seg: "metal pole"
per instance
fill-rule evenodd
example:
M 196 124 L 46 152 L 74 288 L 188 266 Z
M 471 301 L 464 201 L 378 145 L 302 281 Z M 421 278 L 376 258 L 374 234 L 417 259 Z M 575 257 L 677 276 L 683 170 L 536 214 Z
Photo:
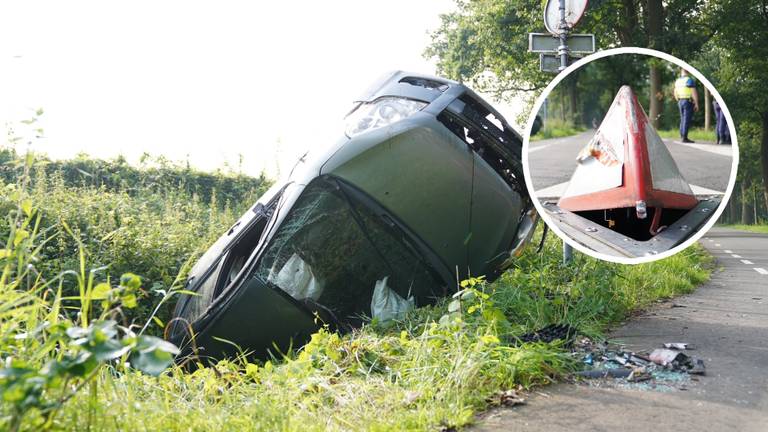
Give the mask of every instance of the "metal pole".
M 560 17 L 559 30 L 559 35 L 560 45 L 558 48 L 558 53 L 560 56 L 560 65 L 559 70 L 561 71 L 568 67 L 569 60 L 567 42 L 567 38 L 569 29 L 565 19 L 565 0 L 559 0 L 559 13 Z
M 573 251 L 572 246 L 564 241 L 563 242 L 563 265 L 568 265 L 572 262 L 573 258 Z
M 565 0 L 559 0 L 559 16 L 560 20 L 559 27 L 559 35 L 560 45 L 558 48 L 558 53 L 560 56 L 560 65 L 559 70 L 561 71 L 567 68 L 569 61 L 569 55 L 567 43 L 567 38 L 569 29 L 565 19 Z M 563 240 L 563 265 L 569 265 L 573 259 L 573 251 L 571 246 Z

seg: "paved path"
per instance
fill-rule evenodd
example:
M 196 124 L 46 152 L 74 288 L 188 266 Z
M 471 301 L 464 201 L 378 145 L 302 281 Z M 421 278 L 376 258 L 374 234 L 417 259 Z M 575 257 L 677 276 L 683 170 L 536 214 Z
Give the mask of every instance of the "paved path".
M 649 311 L 615 331 L 611 338 L 624 342 L 629 348 L 639 351 L 657 347 L 664 342 L 690 342 L 697 348 L 695 355 L 705 360 L 708 375 L 690 384 L 685 391 L 659 392 L 560 384 L 544 388 L 530 398 L 527 405 L 491 412 L 478 426 L 479 431 L 513 430 L 518 431 L 602 431 L 611 432 L 652 431 L 731 431 L 768 432 L 768 235 L 715 228 L 702 239 L 702 243 L 716 258 L 721 269 L 714 272 L 711 280 L 692 294 L 674 300 L 674 308 L 671 302 Z
M 594 130 L 587 131 L 570 137 L 543 140 L 531 142 L 528 154 L 532 183 L 539 197 L 543 196 L 538 192 L 548 187 L 552 190 L 564 190 L 576 166 L 576 156 L 594 135 Z M 684 178 L 693 186 L 721 192 L 725 191 L 730 175 L 732 159 L 730 153 L 731 146 L 698 143 L 694 144 L 684 144 L 673 140 L 663 139 L 666 145 L 677 164 Z M 701 189 L 701 193 L 708 194 L 706 190 Z

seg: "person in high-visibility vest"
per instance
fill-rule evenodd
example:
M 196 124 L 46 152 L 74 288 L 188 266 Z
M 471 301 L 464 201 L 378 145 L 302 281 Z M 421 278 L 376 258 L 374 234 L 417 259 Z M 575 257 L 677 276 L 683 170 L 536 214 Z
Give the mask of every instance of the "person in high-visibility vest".
M 699 110 L 698 96 L 694 80 L 688 74 L 687 70 L 681 69 L 680 76 L 675 82 L 674 87 L 674 96 L 678 103 L 681 118 L 680 123 L 680 134 L 682 142 L 689 143 L 695 142 L 688 138 L 688 133 L 693 115 L 693 112 Z

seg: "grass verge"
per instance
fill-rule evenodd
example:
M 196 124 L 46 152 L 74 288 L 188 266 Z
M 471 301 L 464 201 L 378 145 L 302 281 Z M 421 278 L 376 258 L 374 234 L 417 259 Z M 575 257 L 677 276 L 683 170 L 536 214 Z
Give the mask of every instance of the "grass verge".
M 768 234 L 768 224 L 747 225 L 745 224 L 732 224 L 728 225 L 717 225 L 724 228 L 728 228 L 741 230 L 760 233 L 764 233 Z
M 585 127 L 579 126 L 575 126 L 571 123 L 563 122 L 559 120 L 549 120 L 536 135 L 530 136 L 530 141 L 537 141 L 554 138 L 566 137 L 578 134 L 587 130 Z
M 456 299 L 448 299 L 433 307 L 423 308 L 394 323 L 370 325 L 343 337 L 321 330 L 305 348 L 282 359 L 259 364 L 242 361 L 227 361 L 189 373 L 175 367 L 156 379 L 133 371 L 118 373 L 104 368 L 89 392 L 81 392 L 68 403 L 56 419 L 56 427 L 69 430 L 329 430 L 430 430 L 460 427 L 472 422 L 474 414 L 491 406 L 500 390 L 547 384 L 578 365 L 558 344 L 516 344 L 516 335 L 558 321 L 572 324 L 588 335 L 599 336 L 609 325 L 619 322 L 635 310 L 658 300 L 691 292 L 709 276 L 708 256 L 698 245 L 656 263 L 633 266 L 609 264 L 578 254 L 572 266 L 560 266 L 559 242 L 550 237 L 542 254 L 528 250 L 515 268 L 491 285 L 476 281 Z
M 710 131 L 706 131 L 702 128 L 694 128 L 689 130 L 688 137 L 692 140 L 698 142 L 703 142 L 716 143 L 716 135 L 713 127 Z M 659 135 L 663 138 L 671 139 L 676 140 L 680 140 L 680 134 L 679 129 L 671 129 L 669 130 L 658 130 Z

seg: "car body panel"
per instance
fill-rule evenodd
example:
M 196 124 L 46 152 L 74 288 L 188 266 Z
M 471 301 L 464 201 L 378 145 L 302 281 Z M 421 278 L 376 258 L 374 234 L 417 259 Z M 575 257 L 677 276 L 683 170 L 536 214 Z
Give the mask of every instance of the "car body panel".
M 487 275 L 509 256 L 510 247 L 514 240 L 520 220 L 523 203 L 519 195 L 515 193 L 511 189 L 480 156 L 474 153 L 474 178 L 472 190 L 471 209 L 471 224 L 470 237 L 468 243 L 468 267 L 470 274 L 476 276 Z
M 470 228 L 470 206 L 473 158 L 471 150 L 447 131 L 441 131 L 433 117 L 426 117 L 407 121 L 408 128 L 394 132 L 389 130 L 377 130 L 373 136 L 351 141 L 342 151 L 338 152 L 324 165 L 322 172 L 345 179 L 370 195 L 409 226 L 440 256 L 449 268 L 465 269 L 467 265 L 467 250 L 466 241 Z
M 197 355 L 203 358 L 218 358 L 237 355 L 241 349 L 254 357 L 263 358 L 271 354 L 286 353 L 291 347 L 292 341 L 306 340 L 317 328 L 312 315 L 305 310 L 297 306 L 295 302 L 280 291 L 261 284 L 255 279 L 249 279 L 246 285 L 228 303 L 227 313 L 220 315 L 220 319 L 210 321 L 209 325 L 200 331 L 194 342 Z M 277 315 L 289 325 L 281 325 L 273 319 Z M 188 350 L 195 350 L 190 346 Z

